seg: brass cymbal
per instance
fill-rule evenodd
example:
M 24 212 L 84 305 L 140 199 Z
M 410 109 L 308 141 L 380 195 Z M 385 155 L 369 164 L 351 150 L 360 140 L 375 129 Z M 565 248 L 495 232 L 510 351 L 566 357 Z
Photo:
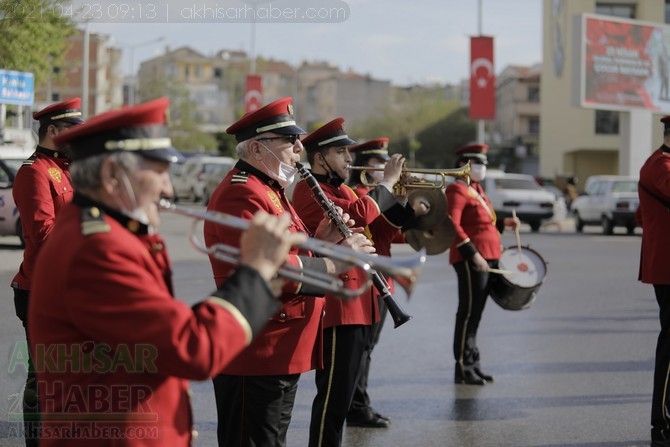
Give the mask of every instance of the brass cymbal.
M 420 200 L 427 204 L 429 211 L 424 215 L 416 217 L 417 223 L 415 229 L 427 231 L 432 229 L 443 220 L 446 214 L 447 202 L 445 194 L 439 189 L 415 189 L 408 196 L 409 204 L 414 207 L 415 202 Z
M 410 246 L 417 251 L 425 247 L 427 255 L 436 255 L 445 252 L 452 244 L 455 237 L 455 230 L 453 224 L 448 216 L 444 216 L 442 222 L 436 225 L 430 230 L 425 230 L 413 229 L 405 232 L 405 239 Z

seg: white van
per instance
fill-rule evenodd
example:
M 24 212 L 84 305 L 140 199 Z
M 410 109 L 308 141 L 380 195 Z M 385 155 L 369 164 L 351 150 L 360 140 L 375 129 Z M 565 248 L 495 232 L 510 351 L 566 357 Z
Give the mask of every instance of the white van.
M 200 202 L 205 196 L 204 186 L 209 174 L 215 174 L 223 178 L 228 171 L 234 166 L 236 162 L 233 158 L 220 156 L 205 156 L 199 155 L 188 158 L 181 166 L 176 168 L 171 174 L 174 193 L 174 200 L 185 199 L 192 202 Z

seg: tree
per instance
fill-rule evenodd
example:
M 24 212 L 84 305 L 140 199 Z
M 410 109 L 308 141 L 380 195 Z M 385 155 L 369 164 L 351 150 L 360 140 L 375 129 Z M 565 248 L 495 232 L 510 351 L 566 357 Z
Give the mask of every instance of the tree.
M 75 32 L 76 23 L 73 19 L 72 7 L 67 0 L 0 0 L 0 65 L 2 69 L 30 72 L 34 73 L 36 85 L 45 82 L 50 74 L 53 66 L 61 66 L 63 58 L 68 49 L 67 39 Z
M 217 152 L 219 144 L 214 136 L 199 129 L 199 125 L 202 121 L 199 117 L 197 103 L 190 98 L 189 91 L 182 83 L 166 78 L 155 78 L 150 81 L 143 81 L 139 91 L 141 100 L 146 101 L 163 96 L 170 97 L 170 114 L 168 124 L 168 131 L 174 147 L 181 151 L 188 152 Z
M 382 114 L 371 118 L 359 125 L 354 127 L 352 134 L 355 138 L 361 137 L 366 138 L 388 137 L 391 141 L 389 149 L 390 153 L 403 153 L 408 159 L 408 167 L 426 166 L 426 160 L 433 158 L 424 156 L 425 152 L 429 153 L 441 145 L 440 141 L 427 140 L 420 137 L 424 129 L 444 119 L 459 108 L 458 104 L 444 99 L 440 88 L 429 88 L 412 87 L 396 90 L 396 97 L 393 105 Z

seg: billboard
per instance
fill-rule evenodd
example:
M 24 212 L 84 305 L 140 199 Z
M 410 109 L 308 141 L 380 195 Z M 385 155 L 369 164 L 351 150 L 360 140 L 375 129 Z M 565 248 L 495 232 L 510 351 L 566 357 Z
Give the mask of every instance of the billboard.
M 582 107 L 612 110 L 627 110 L 638 108 L 665 114 L 670 113 L 670 27 L 661 24 L 587 14 L 580 16 L 581 36 L 580 71 L 580 103 Z
M 493 41 L 493 37 L 481 36 L 476 37 L 471 37 L 470 46 L 470 106 L 469 115 L 471 119 L 491 120 L 495 118 L 495 81 Z

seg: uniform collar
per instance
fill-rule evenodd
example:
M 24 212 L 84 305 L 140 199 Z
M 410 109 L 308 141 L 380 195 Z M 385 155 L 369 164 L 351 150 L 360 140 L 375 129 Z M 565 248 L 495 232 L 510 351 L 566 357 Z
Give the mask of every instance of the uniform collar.
M 82 208 L 97 208 L 101 211 L 101 215 L 106 214 L 121 224 L 125 228 L 132 233 L 138 235 L 145 235 L 149 234 L 149 226 L 143 223 L 129 217 L 117 210 L 110 208 L 103 204 L 79 193 L 75 192 L 73 199 L 74 204 Z
M 669 147 L 664 144 L 661 147 L 662 151 L 666 153 L 670 153 L 670 147 Z
M 337 188 L 339 188 L 345 181 L 335 174 L 317 174 L 312 172 L 312 174 L 320 183 L 324 183 L 329 184 Z
M 270 177 L 265 173 L 254 167 L 250 164 L 242 160 L 238 160 L 235 167 L 242 172 L 246 172 L 252 174 L 260 179 L 264 183 L 275 189 L 283 190 L 283 187 L 274 179 Z
M 40 146 L 38 145 L 36 148 L 36 152 L 45 156 L 49 158 L 58 159 L 64 159 L 69 161 L 69 158 L 61 151 L 57 151 L 45 148 L 46 147 Z

